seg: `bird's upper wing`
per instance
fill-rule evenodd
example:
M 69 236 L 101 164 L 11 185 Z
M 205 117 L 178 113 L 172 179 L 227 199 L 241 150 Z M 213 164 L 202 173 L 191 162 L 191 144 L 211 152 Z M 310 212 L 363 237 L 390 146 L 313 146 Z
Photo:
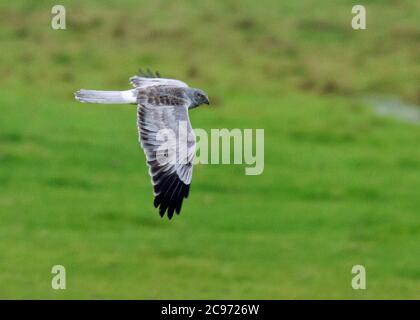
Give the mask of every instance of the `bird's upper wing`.
M 130 78 L 130 83 L 136 88 L 144 89 L 148 87 L 159 85 L 164 85 L 180 87 L 189 87 L 186 83 L 182 81 L 174 79 L 162 78 L 158 72 L 154 73 L 149 70 L 148 69 L 146 73 L 140 70 L 140 74 L 134 76 Z
M 180 88 L 161 86 L 157 86 L 139 90 L 138 98 L 138 126 L 140 143 L 145 153 L 154 190 L 154 206 L 159 208 L 159 212 L 162 217 L 167 210 L 168 217 L 172 218 L 174 211 L 179 214 L 182 205 L 183 199 L 188 197 L 192 176 L 193 162 L 195 154 L 195 136 L 189 120 L 188 111 L 189 100 L 184 99 L 180 93 Z

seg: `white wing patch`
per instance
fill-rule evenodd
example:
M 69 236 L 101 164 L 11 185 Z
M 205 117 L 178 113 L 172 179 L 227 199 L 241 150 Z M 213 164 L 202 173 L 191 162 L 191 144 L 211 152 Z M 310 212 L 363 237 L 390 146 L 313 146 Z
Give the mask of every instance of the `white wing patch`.
M 162 78 L 153 78 L 138 76 L 134 76 L 130 78 L 130 82 L 134 87 L 142 89 L 158 85 L 164 85 L 180 87 L 188 87 L 188 86 L 185 82 L 178 80 L 174 79 Z

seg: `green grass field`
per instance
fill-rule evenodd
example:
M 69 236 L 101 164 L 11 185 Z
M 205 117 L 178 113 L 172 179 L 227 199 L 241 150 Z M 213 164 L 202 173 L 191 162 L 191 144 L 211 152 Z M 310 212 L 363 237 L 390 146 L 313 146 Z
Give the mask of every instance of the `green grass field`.
M 112 1 L 61 1 L 67 11 L 67 30 L 53 30 L 50 26 L 52 1 L 0 2 L 0 298 L 78 298 L 195 299 L 396 298 L 420 299 L 420 126 L 378 116 L 359 99 L 368 95 L 393 96 L 420 105 L 420 4 L 415 1 L 366 1 L 368 30 L 351 30 L 351 8 L 355 1 L 207 1 Z M 244 165 L 196 165 L 190 198 L 183 204 L 183 212 L 170 221 L 160 218 L 153 206 L 152 191 L 143 153 L 137 142 L 136 111 L 134 106 L 83 105 L 73 100 L 73 92 L 81 88 L 118 90 L 128 88 L 128 79 L 140 67 L 157 69 L 165 76 L 179 78 L 208 92 L 213 105 L 191 111 L 192 126 L 203 128 L 265 128 L 265 171 L 260 176 L 245 176 Z M 51 267 L 57 264 L 66 266 L 67 290 L 56 291 L 51 288 Z M 353 291 L 351 268 L 358 263 L 367 267 L 367 290 Z

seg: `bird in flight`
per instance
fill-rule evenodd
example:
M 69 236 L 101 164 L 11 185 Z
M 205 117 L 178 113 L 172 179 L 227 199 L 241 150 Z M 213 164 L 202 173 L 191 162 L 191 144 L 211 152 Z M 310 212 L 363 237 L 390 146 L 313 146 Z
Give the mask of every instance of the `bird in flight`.
M 134 89 L 122 91 L 102 91 L 81 89 L 75 93 L 75 99 L 84 103 L 115 104 L 137 104 L 137 123 L 140 144 L 145 154 L 154 191 L 154 206 L 159 209 L 160 217 L 164 216 L 166 211 L 170 220 L 175 212 L 179 214 L 181 210 L 183 199 L 188 197 L 192 178 L 193 162 L 195 155 L 195 136 L 189 118 L 188 110 L 209 103 L 208 95 L 202 90 L 190 87 L 182 81 L 174 79 L 162 78 L 158 72 L 154 73 L 149 70 L 145 73 L 140 69 L 140 74 L 129 78 Z M 181 124 L 184 124 L 185 130 L 180 130 Z

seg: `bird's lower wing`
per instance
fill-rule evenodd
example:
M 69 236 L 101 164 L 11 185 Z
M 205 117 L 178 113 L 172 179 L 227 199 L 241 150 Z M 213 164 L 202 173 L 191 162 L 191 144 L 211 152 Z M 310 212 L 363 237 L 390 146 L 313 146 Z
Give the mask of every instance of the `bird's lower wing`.
M 183 203 L 183 199 L 188 197 L 192 176 L 193 162 L 195 154 L 195 136 L 190 124 L 187 105 L 155 105 L 139 101 L 138 110 L 138 126 L 140 143 L 145 153 L 154 190 L 154 203 L 155 207 L 159 207 L 159 212 L 162 217 L 167 210 L 168 217 L 172 218 L 174 212 L 179 214 Z

